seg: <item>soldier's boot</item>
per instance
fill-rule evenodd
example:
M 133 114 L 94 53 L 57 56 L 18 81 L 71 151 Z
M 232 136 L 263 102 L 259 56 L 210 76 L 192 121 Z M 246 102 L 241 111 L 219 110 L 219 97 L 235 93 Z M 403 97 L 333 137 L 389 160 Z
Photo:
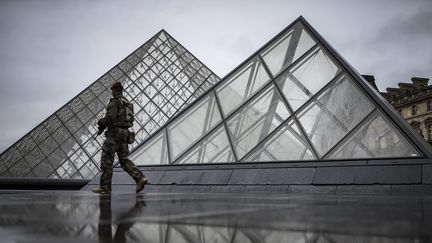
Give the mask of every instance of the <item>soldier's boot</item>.
M 143 190 L 145 186 L 148 182 L 148 179 L 147 178 L 143 176 L 137 183 L 136 189 L 136 193 L 138 193 Z
M 93 188 L 92 191 L 92 192 L 102 194 L 110 194 L 111 192 L 110 190 L 104 189 L 100 187 L 95 187 L 97 188 Z

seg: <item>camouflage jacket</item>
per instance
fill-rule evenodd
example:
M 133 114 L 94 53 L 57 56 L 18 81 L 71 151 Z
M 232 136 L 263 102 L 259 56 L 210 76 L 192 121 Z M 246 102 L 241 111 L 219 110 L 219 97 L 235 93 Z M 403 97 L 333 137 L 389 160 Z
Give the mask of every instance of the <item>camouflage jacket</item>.
M 108 130 L 114 128 L 114 122 L 117 120 L 119 111 L 121 105 L 119 99 L 119 98 L 123 98 L 125 99 L 121 92 L 115 92 L 108 105 L 106 109 L 106 112 L 104 118 L 100 119 L 100 123 L 106 127 L 108 127 Z

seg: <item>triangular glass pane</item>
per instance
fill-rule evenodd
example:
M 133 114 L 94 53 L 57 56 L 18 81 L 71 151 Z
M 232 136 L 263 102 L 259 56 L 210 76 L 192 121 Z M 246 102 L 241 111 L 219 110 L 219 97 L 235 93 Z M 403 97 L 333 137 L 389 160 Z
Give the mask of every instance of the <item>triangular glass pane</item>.
M 353 158 L 369 158 L 392 157 L 415 157 L 420 155 L 410 144 L 384 116 L 378 112 L 375 112 L 358 130 L 332 153 L 327 157 L 328 159 Z
M 210 93 L 207 97 L 203 99 L 192 108 L 185 113 L 168 126 L 168 131 L 170 146 L 170 150 L 172 157 L 174 160 L 187 148 L 213 128 L 218 123 L 221 121 L 220 111 L 219 110 L 213 93 Z
M 297 23 L 293 28 L 281 37 L 271 43 L 268 48 L 265 49 L 262 54 L 261 54 L 266 64 L 274 76 L 291 64 L 313 46 L 315 45 L 315 42 L 305 30 L 301 24 Z
M 246 161 L 257 161 L 261 162 L 266 161 L 276 161 L 299 160 L 307 160 L 316 159 L 311 150 L 307 141 L 296 124 L 292 118 L 290 121 L 283 125 L 281 129 L 272 136 L 267 139 L 263 144 L 258 146 L 253 153 L 243 160 Z
M 166 132 L 162 131 L 160 133 L 150 140 L 143 146 L 137 149 L 130 158 L 136 165 L 142 165 L 163 164 L 169 164 L 168 158 L 167 145 L 165 133 Z
M 163 32 L 161 32 L 159 36 L 160 39 L 165 42 L 167 39 L 166 34 Z
M 318 153 L 322 156 L 329 150 L 360 122 L 364 118 L 374 109 L 374 106 L 358 87 L 347 77 L 347 76 L 343 76 L 327 88 L 327 89 L 321 96 L 311 102 L 299 115 L 299 120 L 316 149 Z
M 250 101 L 231 118 L 227 122 L 235 149 L 240 159 L 242 157 L 267 136 L 271 132 L 284 121 L 287 119 L 290 114 L 282 100 L 282 98 L 276 88 L 272 85 L 256 98 Z
M 222 124 L 214 133 L 210 134 L 205 138 L 191 150 L 180 159 L 173 163 L 178 164 L 185 164 L 192 163 L 196 164 L 207 163 L 230 162 L 234 162 L 234 157 L 232 153 L 231 147 L 224 127 Z
M 255 57 L 252 61 L 246 64 L 238 71 L 226 80 L 223 85 L 218 88 L 216 92 L 219 98 L 222 108 L 223 112 L 226 116 L 232 111 L 239 106 L 255 93 L 260 88 L 266 83 L 270 80 L 270 78 L 259 59 Z
M 308 100 L 337 75 L 340 71 L 339 67 L 336 65 L 328 55 L 318 48 L 311 53 L 296 65 L 283 73 L 276 81 L 294 111 L 295 111 Z

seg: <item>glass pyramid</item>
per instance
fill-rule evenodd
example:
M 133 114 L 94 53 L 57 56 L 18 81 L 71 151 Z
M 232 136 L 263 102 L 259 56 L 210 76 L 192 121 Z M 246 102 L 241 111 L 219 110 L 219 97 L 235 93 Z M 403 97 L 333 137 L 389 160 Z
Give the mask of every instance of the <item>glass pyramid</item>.
M 132 153 L 131 158 L 140 165 L 260 162 L 281 161 L 323 161 L 327 160 L 401 158 L 414 160 L 418 158 L 430 158 L 432 153 L 399 116 L 380 97 L 354 69 L 332 49 L 328 43 L 300 16 L 296 21 L 289 26 L 236 68 L 182 112 L 161 128 Z
M 92 179 L 99 171 L 101 148 L 104 137 L 100 136 L 94 139 L 97 129 L 97 120 L 104 115 L 106 105 L 111 97 L 110 86 L 116 81 L 122 82 L 125 88 L 124 95 L 133 103 L 135 112 L 135 120 L 133 129 L 136 133 L 136 141 L 129 149 L 134 148 L 157 130 L 179 111 L 199 97 L 220 80 L 218 77 L 166 32 L 162 30 L 74 98 L 0 155 L 0 177 L 76 178 Z

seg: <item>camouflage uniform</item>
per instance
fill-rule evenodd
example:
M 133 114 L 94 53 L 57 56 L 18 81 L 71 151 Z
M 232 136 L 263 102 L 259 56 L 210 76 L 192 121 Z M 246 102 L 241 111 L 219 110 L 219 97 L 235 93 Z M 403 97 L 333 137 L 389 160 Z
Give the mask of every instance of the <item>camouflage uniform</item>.
M 118 127 L 112 126 L 117 117 L 120 106 L 119 98 L 124 98 L 120 90 L 116 92 L 114 92 L 114 98 L 110 100 L 107 108 L 105 117 L 102 119 L 108 128 L 107 132 L 105 132 L 106 139 L 105 140 L 102 147 L 101 164 L 102 174 L 100 180 L 100 188 L 106 191 L 111 191 L 111 183 L 113 172 L 114 155 L 117 153 L 121 167 L 137 182 L 145 176 L 142 173 L 128 157 L 129 152 L 127 140 L 128 140 L 129 132 L 127 128 Z

